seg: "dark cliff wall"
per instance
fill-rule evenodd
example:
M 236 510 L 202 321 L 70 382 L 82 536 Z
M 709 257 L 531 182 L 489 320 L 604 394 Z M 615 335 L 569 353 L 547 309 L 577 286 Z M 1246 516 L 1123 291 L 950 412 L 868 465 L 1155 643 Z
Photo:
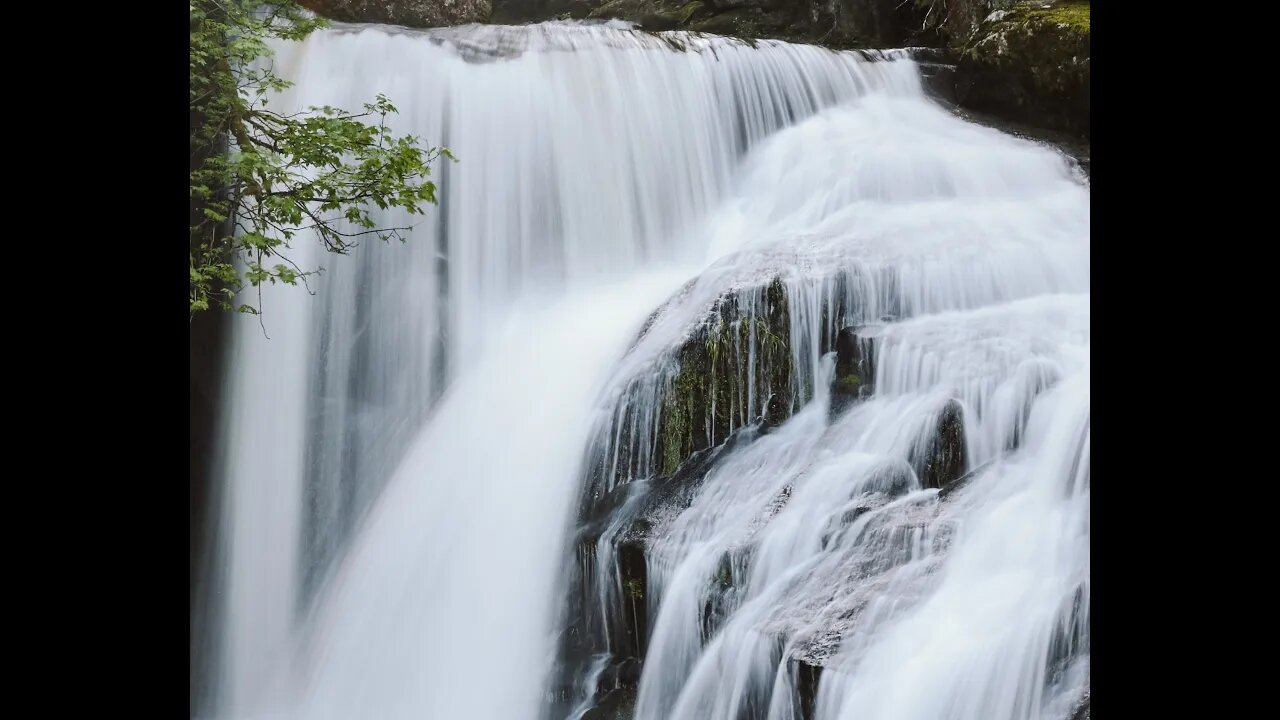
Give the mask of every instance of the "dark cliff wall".
M 454 25 L 485 21 L 489 17 L 491 8 L 490 0 L 299 0 L 299 4 L 324 17 L 345 22 L 385 23 L 413 27 L 432 27 Z
M 778 38 L 801 42 L 816 42 L 835 47 L 879 47 L 904 44 L 915 38 L 922 25 L 923 9 L 912 1 L 890 0 L 494 0 L 493 22 L 518 23 L 557 18 L 630 20 L 649 30 L 683 29 L 752 38 Z
M 957 44 L 956 98 L 962 105 L 1027 123 L 1088 138 L 1090 132 L 1090 2 L 1018 2 L 1008 10 L 994 13 Z

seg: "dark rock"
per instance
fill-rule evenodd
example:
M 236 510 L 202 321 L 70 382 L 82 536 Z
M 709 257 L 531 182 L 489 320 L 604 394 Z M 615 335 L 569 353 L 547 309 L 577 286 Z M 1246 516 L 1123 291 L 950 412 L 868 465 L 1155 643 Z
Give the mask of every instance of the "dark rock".
M 765 413 L 762 417 L 762 432 L 772 429 L 783 423 L 789 415 L 789 409 L 787 399 L 782 395 L 778 393 L 774 393 L 768 400 Z
M 871 347 L 870 342 L 859 337 L 857 328 L 847 327 L 839 331 L 836 340 L 836 365 L 831 387 L 830 416 L 833 418 L 844 412 L 858 400 L 869 395 L 872 387 L 872 370 Z
M 822 667 L 797 659 L 793 659 L 789 663 L 794 674 L 796 693 L 794 698 L 795 708 L 795 717 L 799 720 L 812 720 L 815 716 L 815 711 L 818 687 L 822 671 Z
M 957 401 L 949 400 L 938 416 L 936 430 L 926 444 L 912 458 L 913 464 L 923 487 L 928 488 L 940 488 L 959 478 L 964 474 L 967 464 L 967 455 L 964 428 L 963 410 Z
M 636 379 L 620 398 L 613 426 L 603 427 L 592 443 L 588 503 L 599 493 L 598 488 L 623 484 L 641 477 L 671 477 L 699 451 L 706 450 L 762 414 L 770 428 L 777 425 L 792 413 L 790 323 L 787 292 L 780 280 L 765 285 L 726 293 L 718 298 L 684 342 L 665 357 L 657 373 Z M 652 415 L 635 416 L 643 408 Z
M 1083 585 L 1078 585 L 1067 603 L 1059 609 L 1053 633 L 1050 639 L 1045 665 L 1046 684 L 1053 685 L 1061 683 L 1080 658 L 1089 652 L 1089 624 L 1090 604 L 1087 588 Z M 1083 699 L 1087 702 L 1087 694 Z
M 622 582 L 622 593 L 621 624 L 625 633 L 623 643 L 611 650 L 637 657 L 644 657 L 648 626 L 648 617 L 646 597 L 647 587 L 647 564 L 643 546 L 634 542 L 625 542 L 619 546 L 617 555 L 619 575 Z
M 603 695 L 596 706 L 592 708 L 582 715 L 581 720 L 629 720 L 633 717 L 636 698 L 636 690 L 631 687 L 622 687 L 611 690 Z
M 957 491 L 967 486 L 979 475 L 984 472 L 992 465 L 994 461 L 988 461 L 982 465 L 952 481 L 948 482 L 941 487 L 938 493 L 939 500 L 944 500 Z
M 922 85 L 931 96 L 948 104 L 954 104 L 958 102 L 956 90 L 956 65 L 944 63 L 919 63 Z
M 934 96 L 943 102 L 944 106 L 963 120 L 993 128 L 1005 133 L 1051 147 L 1062 154 L 1078 167 L 1085 178 L 1089 177 L 1090 159 L 1090 144 L 1088 139 L 1069 132 L 1011 119 L 1006 115 L 977 111 L 970 107 L 960 105 L 939 93 Z
M 943 45 L 956 45 L 972 35 L 982 22 L 994 12 L 1006 10 L 1014 4 L 1015 0 L 910 0 L 913 4 L 919 7 L 922 29 L 921 38 L 934 40 Z
M 996 13 L 959 47 L 959 61 L 956 71 L 956 98 L 964 106 L 1001 115 L 1018 121 L 1069 132 L 1087 138 L 1090 133 L 1090 2 L 1075 1 L 1051 3 L 1018 2 L 1005 12 Z
M 642 667 L 642 662 L 639 658 L 631 656 L 615 660 L 602 672 L 598 682 L 598 692 L 602 695 L 612 689 L 629 687 L 634 688 L 638 686 Z
M 661 536 L 695 499 L 708 473 L 724 458 L 776 428 L 814 395 L 811 379 L 792 366 L 792 321 L 788 287 L 779 279 L 735 289 L 719 296 L 680 346 L 656 360 L 658 371 L 640 374 L 616 401 L 611 423 L 603 423 L 592 442 L 579 509 L 580 524 L 563 604 L 565 618 L 552 694 L 568 708 L 582 701 L 582 689 L 574 683 L 605 653 L 615 658 L 642 658 L 648 629 L 647 555 L 653 538 Z M 841 274 L 827 280 L 818 319 L 819 335 L 801 338 L 807 352 L 827 353 L 839 343 L 838 328 L 862 321 L 851 286 L 862 280 Z M 749 535 L 715 575 L 706 579 L 713 591 L 703 613 L 704 633 L 714 633 L 738 601 L 737 593 L 749 565 L 753 547 Z M 858 368 L 866 378 L 872 365 L 871 345 L 846 332 L 843 369 Z M 753 527 L 762 527 L 790 500 L 789 486 L 763 511 Z M 662 318 L 660 309 L 646 323 L 634 348 Z M 897 492 L 909 485 L 886 475 L 883 488 Z M 680 302 L 694 286 L 687 285 L 670 302 Z M 621 582 L 598 588 L 601 578 L 616 578 Z M 859 392 L 870 392 L 870 383 L 858 382 Z
M 891 498 L 899 497 L 909 492 L 913 485 L 912 470 L 910 466 L 897 460 L 886 463 L 873 471 L 863 487 L 863 492 L 870 492 L 881 493 Z
M 584 509 L 586 516 L 576 535 L 577 562 L 571 566 L 569 586 L 564 600 L 566 628 L 560 639 L 560 668 L 553 682 L 553 694 L 558 692 L 566 707 L 575 704 L 566 700 L 574 690 L 573 678 L 580 677 L 601 652 L 619 658 L 601 674 L 597 696 L 617 687 L 633 687 L 638 681 L 650 623 L 649 617 L 647 552 L 652 538 L 689 506 L 710 469 L 722 456 L 761 437 L 759 424 L 738 429 L 718 445 L 695 452 L 670 475 L 652 480 L 625 483 Z M 607 528 L 614 533 L 613 568 L 599 568 L 598 543 Z M 618 578 L 619 588 L 611 589 L 596 586 L 600 576 Z M 610 598 L 607 608 L 600 605 L 601 594 Z
M 485 21 L 491 16 L 491 0 L 299 0 L 299 4 L 323 17 L 344 22 L 365 23 L 379 23 L 421 28 L 457 25 Z

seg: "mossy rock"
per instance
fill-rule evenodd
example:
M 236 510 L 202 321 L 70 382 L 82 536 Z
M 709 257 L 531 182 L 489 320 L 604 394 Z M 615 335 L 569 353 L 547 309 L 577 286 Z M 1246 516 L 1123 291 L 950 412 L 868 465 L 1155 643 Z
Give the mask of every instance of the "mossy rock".
M 789 313 L 786 290 L 779 279 L 764 288 L 761 306 L 758 312 L 748 312 L 735 293 L 722 297 L 707 320 L 677 352 L 679 369 L 672 379 L 665 398 L 659 442 L 660 474 L 669 475 L 696 451 L 707 448 L 737 428 L 753 422 L 765 407 L 754 407 L 775 393 L 790 394 L 791 352 L 789 345 Z M 746 349 L 754 343 L 756 352 L 754 366 L 748 367 Z M 755 388 L 752 408 L 743 407 L 748 387 Z
M 1070 132 L 1087 138 L 1089 134 L 1090 52 L 1090 2 L 1018 2 L 1007 11 L 993 13 L 958 50 L 960 59 L 957 69 L 957 100 L 977 110 L 1005 115 L 1015 120 Z
M 955 399 L 948 401 L 938 413 L 935 428 L 928 442 L 913 453 L 911 460 L 923 488 L 942 488 L 960 479 L 968 468 L 968 461 L 963 408 Z

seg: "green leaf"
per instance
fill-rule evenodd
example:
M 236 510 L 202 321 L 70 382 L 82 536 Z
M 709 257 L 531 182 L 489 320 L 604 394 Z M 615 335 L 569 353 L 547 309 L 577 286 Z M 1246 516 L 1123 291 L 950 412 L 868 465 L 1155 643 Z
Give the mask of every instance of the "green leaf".
M 275 75 L 270 61 L 269 39 L 299 40 L 328 23 L 303 11 L 294 0 L 191 0 L 190 96 L 194 116 L 205 120 L 191 130 L 191 149 L 197 164 L 190 174 L 190 196 L 197 205 L 200 220 L 190 227 L 190 307 L 192 314 L 214 307 L 258 314 L 255 306 L 231 302 L 238 293 L 266 282 L 294 285 L 314 271 L 300 270 L 288 257 L 290 240 L 307 237 L 300 228 L 309 228 L 331 253 L 345 254 L 356 240 L 355 232 L 369 231 L 381 238 L 406 240 L 409 229 L 389 227 L 385 216 L 373 209 L 403 208 L 409 215 L 421 215 L 426 204 L 436 203 L 436 186 L 426 179 L 437 156 L 457 162 L 448 148 L 422 148 L 415 136 L 398 136 L 385 126 L 386 117 L 399 111 L 388 98 L 380 93 L 357 114 L 327 105 L 297 115 L 266 110 L 274 95 L 293 84 Z M 238 230 L 233 238 L 221 234 L 230 223 Z M 282 260 L 266 269 L 261 263 L 267 257 Z M 229 153 L 218 154 L 218 147 L 229 147 Z

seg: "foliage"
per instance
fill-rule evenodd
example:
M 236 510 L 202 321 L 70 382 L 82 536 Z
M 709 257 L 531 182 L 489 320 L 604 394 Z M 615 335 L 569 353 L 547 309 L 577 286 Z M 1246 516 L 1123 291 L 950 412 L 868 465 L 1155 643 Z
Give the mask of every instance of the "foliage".
M 292 85 L 274 74 L 269 40 L 299 41 L 326 22 L 301 10 L 293 0 L 192 0 L 190 65 L 192 221 L 190 243 L 190 314 L 213 308 L 260 314 L 262 283 L 297 284 L 320 270 L 302 269 L 287 256 L 293 238 L 317 237 L 329 252 L 345 254 L 364 236 L 403 240 L 408 227 L 379 227 L 371 215 L 373 209 L 401 208 L 411 214 L 423 214 L 423 205 L 436 202 L 436 185 L 428 179 L 431 163 L 441 155 L 454 159 L 446 148 L 420 148 L 416 137 L 393 135 L 385 122 L 397 109 L 381 94 L 358 114 L 332 107 L 311 107 L 301 112 L 278 112 L 268 107 L 271 96 Z M 236 301 L 245 288 L 258 288 L 257 306 Z

